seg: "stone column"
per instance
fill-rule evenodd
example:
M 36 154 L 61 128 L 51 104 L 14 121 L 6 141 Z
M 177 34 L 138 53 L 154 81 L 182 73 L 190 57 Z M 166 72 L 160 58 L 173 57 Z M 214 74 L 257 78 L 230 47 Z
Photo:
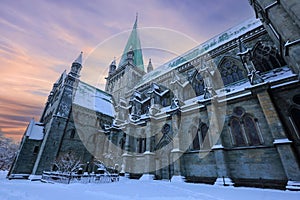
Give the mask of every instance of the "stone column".
M 215 182 L 215 185 L 229 186 L 233 185 L 228 168 L 226 164 L 225 152 L 222 143 L 221 137 L 220 137 L 224 123 L 226 110 L 226 105 L 222 103 L 218 103 L 217 99 L 212 99 L 211 102 L 210 102 L 206 104 L 208 115 L 210 121 L 208 133 L 210 144 L 210 146 L 213 151 L 215 158 L 217 173 L 217 178 Z M 207 153 L 211 153 L 213 152 L 209 152 Z
M 132 158 L 131 150 L 130 137 L 131 129 L 130 125 L 128 125 L 125 132 L 126 133 L 125 144 L 125 148 L 124 152 L 122 156 L 122 160 L 121 173 L 125 175 L 125 177 L 129 177 L 129 172 L 131 172 L 131 167 L 130 162 Z
M 152 127 L 151 122 L 149 123 L 147 123 L 147 125 L 145 129 L 146 137 L 146 151 L 144 152 L 145 166 L 143 176 L 139 179 L 142 180 L 153 180 L 154 178 L 154 174 L 150 172 L 154 172 L 155 170 L 155 165 L 156 167 L 155 160 L 155 153 L 151 152 L 151 138 L 153 134 L 152 131 Z
M 292 141 L 288 139 L 284 131 L 283 126 L 280 120 L 277 112 L 267 90 L 269 86 L 267 83 L 262 86 L 258 86 L 251 89 L 252 93 L 256 94 L 270 129 L 272 136 L 274 140 L 273 143 L 277 150 L 283 167 L 286 175 L 288 179 L 288 182 L 286 188 L 289 189 L 295 189 L 300 190 L 300 169 L 296 158 L 291 146 Z
M 175 181 L 184 182 L 186 177 L 182 176 L 181 169 L 181 157 L 183 153 L 180 146 L 180 141 L 182 130 L 181 132 L 182 128 L 180 125 L 181 121 L 181 113 L 179 112 L 172 114 L 172 122 L 173 136 L 174 134 L 173 141 L 173 149 L 171 150 L 170 157 L 170 164 L 173 163 L 174 174 L 172 176 L 171 181 L 173 182 Z
M 213 146 L 212 149 L 214 153 L 215 157 L 217 173 L 218 177 L 215 182 L 214 184 L 216 185 L 229 186 L 233 186 L 233 183 L 230 177 L 230 173 L 226 164 L 225 153 L 224 148 L 222 144 L 218 142 L 218 143 Z

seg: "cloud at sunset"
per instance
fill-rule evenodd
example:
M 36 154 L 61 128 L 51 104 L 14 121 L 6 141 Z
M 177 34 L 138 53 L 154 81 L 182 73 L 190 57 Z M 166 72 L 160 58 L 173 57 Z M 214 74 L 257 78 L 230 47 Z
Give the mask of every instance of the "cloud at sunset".
M 107 68 L 114 56 L 120 57 L 134 21 L 136 12 L 140 13 L 138 25 L 141 29 L 140 34 L 142 46 L 146 48 L 144 52 L 144 64 L 147 65 L 149 57 L 151 57 L 155 67 L 164 63 L 179 53 L 182 53 L 254 15 L 247 0 L 188 0 L 156 0 L 148 1 L 130 0 L 118 1 L 92 0 L 88 1 L 80 0 L 69 1 L 23 0 L 16 1 L 2 0 L 0 10 L 0 59 L 1 63 L 0 96 L 0 129 L 6 136 L 19 140 L 22 136 L 29 120 L 33 117 L 38 120 L 53 84 L 64 70 L 69 70 L 72 63 L 82 50 L 88 59 L 82 70 L 82 77 L 84 81 L 94 83 L 100 80 L 99 86 L 103 86 Z M 144 31 L 143 27 L 156 27 L 156 31 L 164 29 L 165 36 L 156 32 L 154 34 L 162 37 L 154 37 L 149 31 Z M 111 36 L 116 36 L 115 44 L 104 48 L 105 43 Z M 176 38 L 180 34 L 186 38 L 186 42 L 179 42 Z M 174 30 L 173 36 L 168 35 L 166 30 Z M 125 31 L 123 36 L 116 37 Z M 163 48 L 158 50 L 159 43 Z

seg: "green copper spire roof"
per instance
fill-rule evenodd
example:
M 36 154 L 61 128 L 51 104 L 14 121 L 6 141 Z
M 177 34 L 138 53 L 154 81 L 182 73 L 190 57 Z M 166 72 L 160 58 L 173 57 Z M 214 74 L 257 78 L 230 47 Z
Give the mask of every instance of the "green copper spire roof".
M 131 50 L 133 50 L 134 54 L 134 62 L 135 66 L 144 71 L 144 67 L 143 58 L 142 52 L 141 45 L 138 33 L 137 26 L 137 22 L 138 18 L 136 15 L 136 19 L 131 33 L 129 37 L 126 45 L 124 50 L 120 61 L 119 66 L 123 65 L 126 61 L 127 56 L 127 52 L 128 52 Z

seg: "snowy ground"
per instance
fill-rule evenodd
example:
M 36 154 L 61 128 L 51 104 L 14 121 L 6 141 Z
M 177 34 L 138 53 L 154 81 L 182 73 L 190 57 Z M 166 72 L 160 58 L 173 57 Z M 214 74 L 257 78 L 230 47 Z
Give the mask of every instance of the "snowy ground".
M 54 184 L 42 183 L 37 181 L 19 180 L 6 180 L 4 172 L 0 172 L 0 200 L 69 200 L 95 199 L 114 200 L 133 200 L 137 199 L 166 200 L 227 200 L 285 200 L 300 200 L 300 192 L 285 191 L 265 189 L 223 187 L 200 184 L 177 183 L 173 183 L 162 181 L 151 181 L 125 180 L 124 179 L 117 183 L 101 184 L 72 184 L 68 185 L 60 184 Z

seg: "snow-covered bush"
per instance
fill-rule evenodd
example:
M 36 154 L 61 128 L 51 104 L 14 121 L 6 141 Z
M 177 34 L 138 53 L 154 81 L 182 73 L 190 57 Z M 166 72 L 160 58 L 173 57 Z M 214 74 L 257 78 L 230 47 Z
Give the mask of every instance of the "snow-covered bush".
M 16 153 L 18 149 L 18 144 L 15 143 L 12 139 L 8 138 L 6 138 L 0 131 L 0 170 L 9 170 L 10 167 L 12 163 Z
M 59 156 L 57 158 L 54 162 L 53 164 L 55 167 L 55 171 L 66 172 L 74 172 L 78 170 L 81 166 L 81 160 L 72 153 L 64 153 L 66 154 L 62 154 Z

